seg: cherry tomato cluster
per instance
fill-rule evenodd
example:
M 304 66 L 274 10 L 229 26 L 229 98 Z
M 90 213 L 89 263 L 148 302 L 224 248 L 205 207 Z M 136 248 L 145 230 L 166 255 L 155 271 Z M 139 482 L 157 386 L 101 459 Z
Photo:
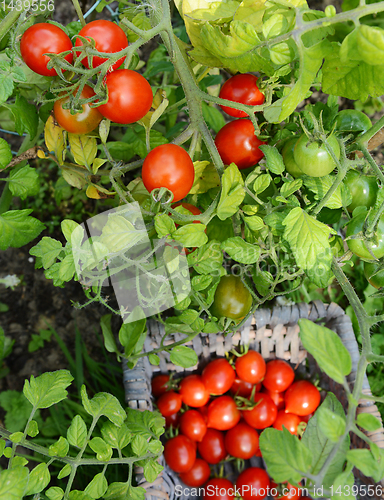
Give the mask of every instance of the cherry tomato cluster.
M 311 382 L 304 380 L 295 381 L 294 369 L 285 361 L 278 358 L 267 363 L 259 353 L 252 349 L 241 355 L 237 354 L 232 358 L 232 365 L 227 359 L 218 358 L 208 363 L 200 374 L 187 375 L 178 385 L 168 374 L 157 375 L 152 381 L 152 393 L 156 400 L 158 409 L 165 418 L 167 427 L 172 427 L 172 434 L 178 430 L 177 434 L 166 441 L 164 449 L 165 461 L 172 470 L 178 473 L 185 484 L 192 487 L 205 486 L 205 492 L 210 485 L 226 492 L 226 495 L 212 495 L 218 500 L 228 500 L 233 498 L 234 486 L 228 479 L 218 478 L 209 480 L 211 473 L 210 465 L 218 464 L 229 456 L 244 460 L 261 455 L 259 447 L 259 433 L 270 426 L 281 431 L 285 427 L 293 434 L 297 435 L 299 430 L 304 430 L 306 424 L 320 403 L 320 392 Z M 276 487 L 264 470 L 257 467 L 249 467 L 239 474 L 236 483 L 236 489 L 242 493 L 243 500 L 262 499 L 267 488 Z M 301 495 L 297 489 L 297 496 L 287 495 L 283 498 L 294 500 Z
M 54 107 L 54 115 L 60 126 L 69 132 L 80 134 L 90 133 L 99 124 L 103 117 L 120 124 L 128 124 L 136 122 L 145 116 L 152 106 L 153 96 L 151 87 L 145 78 L 137 72 L 126 69 L 118 69 L 126 59 L 124 55 L 109 67 L 104 82 L 108 95 L 108 101 L 96 108 L 87 103 L 82 104 L 82 110 L 74 114 L 64 106 L 70 101 L 68 96 L 56 101 Z M 49 54 L 65 54 L 64 58 L 68 63 L 72 63 L 74 56 L 81 57 L 81 51 L 73 48 L 72 42 L 64 30 L 56 25 L 45 23 L 38 23 L 25 30 L 20 42 L 20 49 L 22 57 L 27 66 L 35 72 L 44 76 L 54 76 L 58 74 L 54 68 L 48 69 L 47 65 L 50 60 Z M 101 53 L 113 54 L 128 47 L 128 42 L 125 32 L 116 24 L 107 20 L 97 20 L 89 23 L 80 30 L 75 42 L 75 47 L 80 47 L 84 45 L 83 40 L 93 41 L 95 49 Z M 107 61 L 106 57 L 93 56 L 82 58 L 81 62 L 87 68 L 97 68 Z M 91 86 L 85 85 L 79 98 L 91 100 L 95 94 Z
M 255 134 L 254 127 L 250 119 L 240 119 L 247 116 L 246 112 L 226 106 L 221 106 L 224 112 L 235 118 L 240 118 L 226 124 L 218 133 L 215 139 L 215 144 L 224 164 L 228 165 L 232 162 L 236 164 L 239 169 L 245 169 L 255 165 L 262 159 L 264 155 L 259 146 L 266 143 L 260 140 Z M 220 91 L 219 97 L 224 99 L 243 104 L 255 106 L 263 104 L 265 99 L 264 95 L 259 89 L 257 85 L 257 77 L 251 74 L 237 74 L 225 82 Z

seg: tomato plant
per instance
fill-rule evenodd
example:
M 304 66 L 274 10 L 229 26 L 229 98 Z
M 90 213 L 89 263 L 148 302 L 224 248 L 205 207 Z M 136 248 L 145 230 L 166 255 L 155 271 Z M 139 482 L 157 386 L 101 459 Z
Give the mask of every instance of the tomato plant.
M 259 438 L 258 434 L 254 429 L 244 422 L 239 422 L 238 424 L 227 432 L 225 436 L 225 446 L 228 453 L 233 456 L 239 458 L 246 460 L 251 458 L 257 451 L 259 444 Z
M 225 82 L 220 91 L 219 96 L 221 98 L 252 106 L 263 104 L 265 100 L 265 95 L 258 89 L 257 82 L 258 78 L 251 74 L 238 74 L 233 76 Z M 234 109 L 234 108 L 221 105 L 219 106 L 229 115 L 236 118 L 242 118 L 248 116 L 244 111 Z
M 182 434 L 168 440 L 165 444 L 164 449 L 164 458 L 169 467 L 174 471 L 179 473 L 188 472 L 192 467 L 196 459 L 196 450 L 195 446 L 191 440 Z
M 262 356 L 257 352 L 250 349 L 247 353 L 239 357 L 237 357 L 235 365 L 236 372 L 239 378 L 244 381 L 249 383 L 256 384 L 263 380 L 264 376 L 266 372 L 266 364 Z
M 236 403 L 232 397 L 224 395 L 219 397 L 211 402 L 208 408 L 208 427 L 220 430 L 227 430 L 233 428 L 239 421 L 241 416 L 240 412 L 237 408 Z
M 252 305 L 252 297 L 249 291 L 243 283 L 240 277 L 232 275 L 221 276 L 220 282 L 216 289 L 213 303 L 211 309 L 211 313 L 215 316 L 219 317 L 224 316 L 234 319 L 241 319 L 248 313 Z
M 347 186 L 352 196 L 352 202 L 346 207 L 351 214 L 355 208 L 359 206 L 364 206 L 368 208 L 372 207 L 375 203 L 378 190 L 378 186 L 376 177 L 372 175 L 365 175 L 352 169 L 347 172 L 347 174 L 343 181 Z
M 303 381 L 294 382 L 288 389 L 285 394 L 285 411 L 288 413 L 292 413 L 301 416 L 308 415 L 316 410 L 320 403 L 320 399 L 321 399 L 319 390 L 309 381 L 301 380 Z
M 236 483 L 236 487 L 240 490 L 243 500 L 252 500 L 257 499 L 261 500 L 267 496 L 270 485 L 270 480 L 265 470 L 257 467 L 249 467 L 242 472 L 237 479 Z
M 196 408 L 204 406 L 208 402 L 209 398 L 209 392 L 204 382 L 204 379 L 198 375 L 189 375 L 181 381 L 180 388 L 180 395 L 184 403 L 189 406 Z
M 82 104 L 82 111 L 78 113 L 72 114 L 70 108 L 66 109 L 64 106 L 68 105 L 71 99 L 67 96 L 56 101 L 54 105 L 54 116 L 59 125 L 67 131 L 76 134 L 85 134 L 89 133 L 97 127 L 101 121 L 103 117 L 97 108 L 91 107 L 89 103 Z M 91 87 L 85 85 L 80 95 L 80 99 L 88 99 L 94 96 L 95 94 Z
M 314 177 L 322 177 L 332 172 L 336 166 L 335 162 L 326 149 L 324 145 L 317 142 L 310 142 L 306 134 L 302 134 L 294 147 L 293 156 L 298 168 L 305 174 Z M 331 135 L 327 139 L 337 159 L 340 157 L 340 148 L 337 140 L 335 136 Z
M 24 32 L 20 42 L 20 51 L 23 59 L 27 66 L 36 73 L 45 76 L 54 76 L 58 74 L 54 68 L 48 70 L 47 65 L 51 58 L 45 54 L 49 53 L 56 54 L 72 50 L 72 43 L 70 39 L 63 29 L 55 25 L 47 23 L 37 23 L 30 27 Z M 69 52 L 65 57 L 66 61 L 71 63 L 73 59 L 73 53 Z
M 173 194 L 173 201 L 178 201 L 185 197 L 189 192 L 194 182 L 194 168 L 193 163 L 187 152 L 179 146 L 172 144 L 167 144 L 155 147 L 146 157 L 142 169 L 142 176 L 145 187 L 150 192 L 155 189 L 164 187 L 170 190 Z
M 265 375 L 263 381 L 263 385 L 270 391 L 280 392 L 284 392 L 292 383 L 294 379 L 295 375 L 294 371 L 290 365 L 286 361 L 279 359 L 269 361 L 266 365 L 266 370 Z
M 224 433 L 216 429 L 208 428 L 206 433 L 203 438 L 201 442 L 198 443 L 197 447 L 201 457 L 205 460 L 210 464 L 217 464 L 226 457 L 227 453 L 225 446 Z
M 187 486 L 196 487 L 203 486 L 208 480 L 210 476 L 211 472 L 209 464 L 204 460 L 200 458 L 196 458 L 195 462 L 190 470 L 186 472 L 179 474 L 181 479 Z
M 78 35 L 89 40 L 94 40 L 95 44 L 95 48 L 98 52 L 109 53 L 119 52 L 128 46 L 128 42 L 125 32 L 116 24 L 107 20 L 96 20 L 89 23 L 81 29 Z M 91 65 L 90 65 L 87 57 L 82 58 L 82 64 L 88 68 L 90 67 L 94 68 L 101 65 L 109 59 L 96 56 L 91 56 Z M 117 69 L 124 61 L 125 55 L 110 66 L 109 70 L 111 71 Z M 75 46 L 78 47 L 83 45 L 81 38 L 76 38 Z M 125 81 L 123 85 L 127 85 Z
M 106 76 L 104 81 L 108 94 L 108 99 L 106 103 L 99 106 L 98 109 L 103 116 L 116 123 L 123 124 L 131 124 L 143 118 L 149 111 L 152 105 L 153 100 L 153 96 L 151 87 L 145 78 L 137 72 L 127 69 L 120 69 L 114 71 Z
M 384 218 L 382 217 L 379 221 L 375 233 L 376 239 L 368 242 L 361 239 L 348 239 L 347 242 L 349 249 L 356 255 L 361 258 L 371 260 L 373 257 L 380 258 L 384 256 Z M 359 213 L 358 215 L 352 218 L 347 227 L 346 235 L 349 237 L 362 232 L 365 225 L 366 213 Z
M 205 367 L 202 373 L 202 380 L 209 394 L 214 395 L 221 395 L 228 391 L 231 388 L 236 376 L 234 369 L 226 359 L 219 358 L 212 361 Z
M 226 124 L 216 135 L 215 142 L 217 149 L 223 161 L 226 166 L 234 162 L 239 169 L 245 169 L 257 164 L 262 159 L 264 155 L 259 146 L 266 143 L 262 141 L 255 135 L 255 131 L 252 122 L 248 119 L 242 119 L 240 120 L 235 120 Z
M 207 429 L 207 425 L 201 413 L 195 410 L 188 410 L 180 416 L 180 429 L 181 433 L 185 435 L 191 439 L 191 440 L 200 442 L 203 438 L 205 434 Z

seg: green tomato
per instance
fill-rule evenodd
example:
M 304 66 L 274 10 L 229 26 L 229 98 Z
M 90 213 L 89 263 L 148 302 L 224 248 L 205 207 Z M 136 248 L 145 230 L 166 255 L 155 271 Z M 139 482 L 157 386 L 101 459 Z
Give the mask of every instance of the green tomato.
M 240 277 L 233 275 L 226 275 L 221 277 L 219 284 L 216 290 L 213 303 L 211 307 L 211 313 L 218 318 L 224 316 L 233 319 L 240 319 L 244 318 L 251 308 L 252 304 L 252 297 L 249 291 L 242 282 Z
M 336 130 L 341 132 L 345 132 L 364 133 L 372 127 L 372 123 L 368 116 L 361 111 L 355 110 L 346 109 L 339 112 L 336 117 L 335 122 Z
M 384 270 L 383 268 L 379 270 L 380 266 L 381 265 L 377 263 L 365 262 L 364 265 L 364 272 L 366 277 L 368 281 L 372 286 L 376 288 L 380 288 L 384 286 Z
M 352 202 L 347 208 L 351 214 L 355 208 L 359 206 L 364 206 L 368 208 L 372 207 L 375 203 L 378 190 L 378 186 L 376 177 L 371 175 L 365 175 L 355 170 L 349 170 L 343 182 L 349 189 L 352 196 Z
M 287 171 L 290 174 L 295 178 L 302 176 L 304 173 L 300 169 L 295 161 L 294 156 L 294 149 L 298 139 L 297 137 L 291 137 L 285 144 L 282 150 L 282 154 L 284 163 Z
M 297 142 L 294 151 L 294 159 L 299 169 L 306 175 L 314 177 L 322 177 L 332 172 L 336 166 L 332 158 L 326 150 L 324 145 L 316 142 L 310 142 L 305 134 L 302 135 Z M 331 135 L 327 139 L 328 142 L 338 159 L 340 156 L 340 150 L 338 142 L 335 136 Z
M 374 257 L 378 258 L 378 259 L 384 256 L 384 216 L 379 221 L 376 230 L 377 244 L 373 241 L 370 242 L 370 248 Z M 355 239 L 346 240 L 349 248 L 355 255 L 361 258 L 369 260 L 373 258 L 364 240 Z M 348 237 L 357 234 L 363 230 L 366 215 L 365 211 L 353 218 L 348 225 L 346 235 Z

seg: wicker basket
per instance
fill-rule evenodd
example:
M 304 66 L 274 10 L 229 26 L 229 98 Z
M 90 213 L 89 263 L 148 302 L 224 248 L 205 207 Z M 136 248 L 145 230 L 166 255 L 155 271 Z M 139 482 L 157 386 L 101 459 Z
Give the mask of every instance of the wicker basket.
M 303 317 L 313 321 L 320 321 L 338 334 L 351 355 L 352 361 L 352 371 L 348 378 L 349 385 L 353 386 L 359 357 L 359 351 L 350 319 L 340 307 L 334 303 L 327 305 L 319 301 L 311 303 L 257 310 L 253 318 L 237 332 L 233 336 L 216 334 L 200 334 L 187 344 L 194 349 L 199 358 L 199 370 L 214 356 L 223 357 L 227 351 L 240 344 L 249 344 L 251 348 L 259 351 L 266 360 L 277 358 L 283 359 L 291 363 L 297 371 L 309 369 L 311 374 L 320 373 L 319 369 L 311 356 L 304 350 L 298 335 L 299 331 L 298 320 Z M 187 369 L 171 364 L 168 353 L 160 353 L 160 366 L 151 366 L 147 357 L 141 358 L 134 370 L 129 370 L 124 362 L 124 381 L 127 404 L 132 408 L 152 411 L 151 386 L 151 377 L 158 372 L 176 371 L 182 374 L 195 371 L 197 366 Z M 153 484 L 147 483 L 140 470 L 136 471 L 138 483 L 147 490 L 147 499 L 175 499 L 175 486 L 182 484 L 178 476 L 165 465 L 164 471 Z M 151 320 L 148 325 L 148 335 L 143 349 L 147 352 L 158 347 L 164 334 L 164 326 Z M 345 408 L 347 400 L 343 387 L 321 373 L 321 387 L 336 394 Z M 358 412 L 367 412 L 381 420 L 380 414 L 373 402 L 368 400 L 359 400 Z M 384 448 L 384 428 L 366 434 L 381 448 Z M 356 472 L 356 481 L 367 485 L 376 484 L 368 478 L 363 477 Z M 185 336 L 176 333 L 170 336 L 166 342 L 170 343 L 181 340 Z M 261 458 L 253 457 L 249 463 L 253 466 L 263 466 Z M 371 394 L 368 380 L 365 376 L 363 391 L 367 396 Z M 353 447 L 365 447 L 365 443 L 353 436 Z M 225 471 L 231 476 L 233 471 L 229 470 Z M 370 500 L 377 497 L 369 496 Z

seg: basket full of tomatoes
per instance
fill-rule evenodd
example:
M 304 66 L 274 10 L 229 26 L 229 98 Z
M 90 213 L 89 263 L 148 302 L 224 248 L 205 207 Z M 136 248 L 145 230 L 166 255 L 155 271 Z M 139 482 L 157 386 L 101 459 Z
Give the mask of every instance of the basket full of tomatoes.
M 147 497 L 176 498 L 201 498 L 205 500 L 231 500 L 238 496 L 246 500 L 261 500 L 267 496 L 295 500 L 306 494 L 295 485 L 274 483 L 265 468 L 259 446 L 261 432 L 270 427 L 302 437 L 311 423 L 311 418 L 328 391 L 332 391 L 343 405 L 348 405 L 344 387 L 336 383 L 320 371 L 313 359 L 304 349 L 300 341 L 298 320 L 302 318 L 321 322 L 338 334 L 350 353 L 354 365 L 348 381 L 352 383 L 356 372 L 358 347 L 349 317 L 335 304 L 327 305 L 317 301 L 313 303 L 256 310 L 252 319 L 233 335 L 200 334 L 189 343 L 199 356 L 198 366 L 187 369 L 172 364 L 167 352 L 160 353 L 160 364 L 153 367 L 145 357 L 131 371 L 125 366 L 124 377 L 127 402 L 130 407 L 151 410 L 156 407 L 166 420 L 166 429 L 164 437 L 163 472 L 154 484 L 147 483 L 138 469 L 138 483 L 147 490 Z M 147 352 L 159 346 L 165 334 L 161 323 L 150 322 L 145 347 Z M 358 412 L 367 412 L 379 417 L 379 412 L 371 400 L 360 401 Z M 383 429 L 368 434 L 380 446 L 384 441 Z M 369 382 L 365 379 L 364 394 L 370 394 Z M 182 340 L 182 334 L 174 334 L 170 341 Z

